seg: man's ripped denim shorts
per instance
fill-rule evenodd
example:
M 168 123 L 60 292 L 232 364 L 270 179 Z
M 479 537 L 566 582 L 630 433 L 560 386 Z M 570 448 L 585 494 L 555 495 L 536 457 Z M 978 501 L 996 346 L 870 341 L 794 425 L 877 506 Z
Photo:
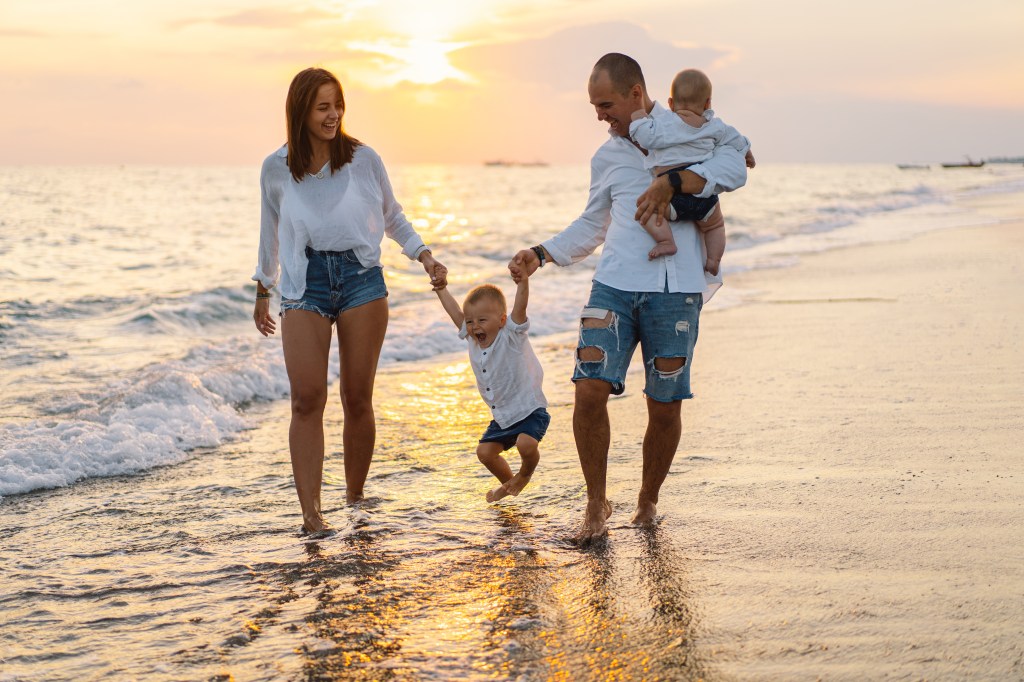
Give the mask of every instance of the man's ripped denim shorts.
M 573 380 L 588 379 L 602 380 L 611 384 L 613 394 L 623 394 L 626 373 L 637 344 L 641 346 L 646 378 L 645 394 L 656 401 L 667 402 L 692 398 L 690 386 L 690 370 L 699 327 L 699 317 L 703 302 L 701 293 L 625 292 L 594 281 L 588 305 L 582 311 L 576 363 Z M 682 367 L 674 371 L 663 372 L 655 368 L 655 358 L 683 359 Z M 601 358 L 593 361 L 580 361 L 578 353 L 585 348 L 595 348 L 601 351 Z
M 308 261 L 306 276 L 306 289 L 301 299 L 283 299 L 281 303 L 281 315 L 285 317 L 287 310 L 306 310 L 317 313 L 333 321 L 343 312 L 378 299 L 387 297 L 388 293 L 385 285 L 381 267 L 364 268 L 351 250 L 341 251 L 318 251 L 306 246 L 306 253 Z

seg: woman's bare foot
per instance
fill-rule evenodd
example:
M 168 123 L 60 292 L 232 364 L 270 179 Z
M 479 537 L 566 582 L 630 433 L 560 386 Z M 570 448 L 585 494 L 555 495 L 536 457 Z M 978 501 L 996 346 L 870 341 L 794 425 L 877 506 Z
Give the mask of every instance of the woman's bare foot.
M 582 525 L 575 538 L 579 545 L 584 546 L 596 539 L 607 535 L 607 519 L 612 515 L 612 505 L 607 499 L 602 501 L 589 501 L 587 507 Z
M 631 524 L 646 526 L 653 525 L 656 517 L 656 506 L 653 502 L 647 501 L 638 501 L 636 512 L 631 520 Z
M 517 496 L 526 486 L 530 482 L 530 478 L 517 473 L 510 479 L 503 484 L 488 492 L 486 498 L 488 502 L 494 502 L 508 496 Z
M 657 242 L 654 248 L 648 254 L 650 260 L 663 256 L 676 254 L 677 248 L 673 240 L 669 240 Z

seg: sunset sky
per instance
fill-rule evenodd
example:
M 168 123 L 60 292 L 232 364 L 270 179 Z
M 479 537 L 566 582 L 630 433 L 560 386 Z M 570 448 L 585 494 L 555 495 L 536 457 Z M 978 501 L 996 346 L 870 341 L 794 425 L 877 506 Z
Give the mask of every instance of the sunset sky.
M 0 164 L 152 163 L 157 164 L 256 164 L 284 139 L 283 100 L 292 75 L 310 65 L 324 66 L 339 75 L 347 94 L 346 129 L 378 150 L 387 162 L 477 163 L 490 159 L 583 163 L 607 135 L 588 101 L 585 81 L 595 60 L 608 51 L 626 52 L 642 63 L 652 97 L 664 101 L 672 75 L 683 67 L 700 67 L 712 77 L 716 114 L 751 138 L 758 160 L 784 162 L 943 161 L 1024 153 L 1024 3 L 1019 0 L 863 0 L 855 4 L 809 0 L 631 0 L 296 0 L 287 3 L 244 0 L 89 0 L 1 0 L 0 17 Z

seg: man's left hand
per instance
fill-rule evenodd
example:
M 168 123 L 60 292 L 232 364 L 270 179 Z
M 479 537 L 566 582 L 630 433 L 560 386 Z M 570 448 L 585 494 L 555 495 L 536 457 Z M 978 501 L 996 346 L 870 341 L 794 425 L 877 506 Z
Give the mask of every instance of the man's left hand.
M 651 184 L 644 193 L 640 195 L 636 202 L 638 208 L 635 214 L 635 219 L 644 226 L 651 217 L 656 216 L 655 225 L 661 225 L 664 219 L 668 219 L 670 201 L 673 194 L 673 189 L 666 175 L 655 178 Z

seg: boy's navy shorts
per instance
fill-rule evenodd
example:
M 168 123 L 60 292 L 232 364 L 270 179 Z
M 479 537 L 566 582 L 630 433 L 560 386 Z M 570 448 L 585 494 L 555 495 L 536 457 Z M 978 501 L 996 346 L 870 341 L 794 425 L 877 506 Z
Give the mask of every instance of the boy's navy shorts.
M 492 420 L 479 442 L 497 442 L 503 446 L 503 451 L 515 446 L 518 436 L 525 433 L 539 442 L 543 439 L 550 422 L 550 416 L 545 408 L 538 408 L 524 419 L 511 425 L 503 430 L 496 421 Z

